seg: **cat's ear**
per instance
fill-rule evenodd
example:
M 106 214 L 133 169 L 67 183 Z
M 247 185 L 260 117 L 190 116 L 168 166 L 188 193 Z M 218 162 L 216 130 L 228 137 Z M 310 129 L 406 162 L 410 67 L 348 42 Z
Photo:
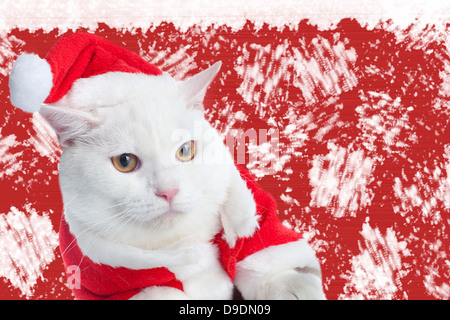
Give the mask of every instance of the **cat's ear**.
M 72 145 L 74 140 L 99 125 L 99 122 L 90 112 L 65 107 L 48 105 L 43 105 L 39 112 L 47 121 L 55 131 L 57 133 L 60 143 L 63 147 Z
M 207 69 L 186 80 L 179 83 L 180 92 L 187 103 L 189 107 L 197 108 L 203 110 L 203 101 L 208 87 L 214 79 L 221 67 L 222 64 L 220 60 Z

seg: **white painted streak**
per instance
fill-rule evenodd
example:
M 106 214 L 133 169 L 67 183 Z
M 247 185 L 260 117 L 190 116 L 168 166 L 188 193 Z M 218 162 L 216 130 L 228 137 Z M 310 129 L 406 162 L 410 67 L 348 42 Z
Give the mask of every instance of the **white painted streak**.
M 407 248 L 407 242 L 398 240 L 394 230 L 389 227 L 383 236 L 378 228 L 372 228 L 367 221 L 363 224 L 361 234 L 364 240 L 359 242 L 361 253 L 355 256 L 351 259 L 352 269 L 342 276 L 347 282 L 344 288 L 344 293 L 339 296 L 340 299 L 391 299 L 398 298 L 398 292 L 402 292 L 400 285 L 400 279 L 410 272 L 402 264 L 402 257 L 410 256 L 410 252 Z M 401 298 L 408 298 L 406 296 Z
M 329 142 L 328 147 L 330 151 L 326 156 L 318 155 L 314 156 L 309 174 L 310 183 L 312 187 L 310 207 L 325 207 L 334 217 L 338 218 L 346 216 L 356 216 L 356 212 L 362 207 L 369 205 L 373 196 L 371 191 L 367 187 L 371 180 L 371 175 L 376 160 L 365 156 L 362 150 L 350 152 L 346 149 Z
M 440 187 L 438 191 L 440 195 L 440 198 L 443 199 L 446 208 L 450 210 L 450 145 L 447 145 L 445 149 L 445 157 L 448 161 L 444 164 L 445 168 L 445 177 L 442 178 Z M 435 171 L 435 176 L 439 174 L 441 172 Z
M 317 91 L 321 93 L 324 97 L 337 96 L 343 92 L 350 90 L 357 85 L 357 77 L 352 69 L 357 57 L 354 48 L 346 49 L 341 41 L 333 45 L 325 38 L 315 38 L 311 41 L 313 47 L 306 58 L 296 47 L 291 49 L 291 44 L 287 41 L 274 47 L 270 44 L 263 46 L 259 44 L 250 44 L 242 49 L 243 54 L 236 60 L 235 71 L 244 79 L 237 90 L 246 102 L 255 106 L 256 111 L 261 117 L 265 117 L 266 106 L 276 94 L 276 90 L 282 79 L 303 91 L 301 92 L 307 106 L 317 101 Z
M 293 64 L 295 72 L 293 84 L 300 89 L 307 105 L 317 102 L 317 89 L 324 97 L 337 96 L 344 92 L 348 91 L 357 85 L 357 78 L 354 72 L 353 65 L 357 58 L 356 51 L 352 48 L 346 50 L 342 41 L 332 45 L 327 39 L 319 38 L 312 39 L 313 48 L 310 53 L 310 57 L 303 56 L 297 48 L 293 48 L 294 54 Z
M 195 52 L 193 55 L 189 55 L 185 52 L 192 46 L 190 44 L 185 46 L 181 46 L 176 52 L 172 52 L 170 47 L 166 50 L 156 51 L 153 47 L 145 48 L 141 48 L 140 54 L 143 58 L 160 67 L 163 71 L 168 73 L 178 81 L 185 80 L 188 72 L 192 71 L 197 69 L 197 65 L 195 61 Z
M 393 185 L 394 195 L 401 200 L 399 205 L 394 206 L 394 211 L 405 217 L 413 214 L 417 218 L 420 213 L 422 220 L 435 225 L 440 225 L 445 217 L 445 212 L 441 211 L 438 205 L 442 203 L 446 209 L 450 209 L 450 145 L 446 145 L 445 150 L 444 157 L 446 161 L 442 163 L 434 163 L 429 167 L 422 163 L 416 163 L 417 170 L 411 181 L 405 183 L 404 177 L 395 177 Z M 439 186 L 436 188 L 431 185 L 434 183 Z
M 23 164 L 22 160 L 18 160 L 20 156 L 23 152 L 21 151 L 12 152 L 11 149 L 18 146 L 20 143 L 16 139 L 15 135 L 2 136 L 0 127 L 0 179 L 3 179 L 7 176 L 11 176 L 22 169 L 22 164 Z
M 36 134 L 31 136 L 27 141 L 31 146 L 35 148 L 38 153 L 42 156 L 47 157 L 50 162 L 54 163 L 58 161 L 61 150 L 56 134 L 44 118 L 38 113 L 34 113 L 32 116 L 32 123 Z
M 58 237 L 47 214 L 39 215 L 31 206 L 26 206 L 25 213 L 12 206 L 9 213 L 4 214 L 0 214 L 0 277 L 4 277 L 9 280 L 12 286 L 20 290 L 24 296 L 29 297 L 33 296 L 33 288 L 36 284 L 39 278 L 42 278 L 44 270 L 48 264 L 54 260 L 55 256 L 54 251 L 58 244 Z
M 446 300 L 450 299 L 450 283 L 448 277 L 446 277 L 445 272 L 439 272 L 440 267 L 443 267 L 447 271 L 446 275 L 450 269 L 450 261 L 448 258 L 448 248 L 441 240 L 437 240 L 436 242 L 428 244 L 428 248 L 435 253 L 438 259 L 432 259 L 425 267 L 425 273 L 423 277 L 423 281 L 424 285 L 428 292 L 437 299 Z
M 24 43 L 23 41 L 18 39 L 13 35 L 8 36 L 6 31 L 0 32 L 0 75 L 4 76 L 4 77 L 8 76 L 12 68 L 13 62 L 14 64 L 16 54 L 13 49 L 14 45 L 19 45 Z M 0 29 L 1 31 L 1 26 Z
M 394 24 L 404 29 L 414 22 L 423 25 L 437 23 L 443 25 L 449 20 L 450 2 L 437 0 L 427 1 L 425 6 L 423 0 L 346 0 L 342 1 L 328 0 L 315 1 L 301 0 L 281 0 L 277 1 L 251 0 L 236 0 L 232 1 L 214 0 L 203 0 L 191 1 L 173 0 L 161 1 L 119 0 L 113 1 L 91 0 L 87 6 L 84 1 L 72 0 L 61 0 L 57 1 L 45 0 L 38 1 L 20 0 L 1 0 L 0 5 L 0 30 L 9 30 L 16 27 L 33 31 L 42 28 L 45 32 L 57 27 L 63 32 L 68 29 L 75 29 L 81 25 L 95 31 L 100 21 L 112 27 L 131 30 L 138 28 L 145 30 L 164 21 L 172 23 L 183 30 L 195 25 L 205 27 L 212 24 L 228 26 L 239 30 L 249 18 L 257 27 L 265 23 L 273 27 L 294 26 L 303 18 L 324 29 L 336 25 L 342 18 L 351 17 L 370 28 L 376 26 L 379 22 L 391 19 Z

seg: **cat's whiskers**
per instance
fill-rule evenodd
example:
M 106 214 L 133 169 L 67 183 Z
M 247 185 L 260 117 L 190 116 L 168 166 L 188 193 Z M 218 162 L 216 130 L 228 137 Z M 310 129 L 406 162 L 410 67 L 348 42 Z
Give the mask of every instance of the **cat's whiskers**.
M 117 203 L 113 205 L 106 207 L 103 208 L 103 210 L 108 210 L 122 206 L 128 205 L 133 203 L 134 202 L 129 200 L 124 202 L 118 203 Z
M 128 222 L 131 218 L 131 221 L 134 217 L 130 216 L 122 215 L 122 214 L 115 217 L 116 219 L 110 221 L 107 228 L 105 229 L 103 233 L 108 233 L 109 229 L 113 227 L 117 227 L 118 226 L 123 228 L 124 227 L 126 223 L 122 223 L 124 222 Z M 88 254 L 96 242 L 99 238 L 96 237 L 90 244 L 83 254 L 82 258 L 81 258 L 78 266 L 80 266 L 85 256 L 89 256 Z M 109 233 L 109 236 L 114 235 L 120 231 L 120 229 L 116 231 L 116 233 Z M 77 238 L 77 240 L 80 235 L 80 233 L 76 238 Z M 81 234 L 85 231 L 89 229 L 85 229 Z
M 87 193 L 88 192 L 83 193 L 81 192 L 77 194 L 70 199 L 66 201 L 64 201 L 64 207 L 65 207 L 71 204 L 76 200 L 78 199 L 76 198 L 81 198 L 85 196 Z
M 78 244 L 74 243 L 83 236 L 87 231 L 91 231 L 91 228 L 85 228 L 79 233 L 75 235 L 74 234 L 74 239 L 73 239 L 62 253 L 64 255 L 67 251 L 72 249 Z M 90 225 L 93 226 L 99 225 L 102 223 L 100 222 Z
M 76 240 L 81 238 L 87 231 L 93 231 L 97 226 L 101 226 L 106 222 L 102 220 L 91 224 L 88 229 L 87 227 L 84 229 L 74 237 L 74 240 L 72 240 L 64 251 L 63 254 L 68 250 L 71 250 L 76 244 Z M 109 223 L 111 224 L 111 225 L 115 223 L 119 223 L 123 216 L 119 213 L 116 214 L 116 219 Z M 129 202 L 125 202 L 118 204 L 109 207 L 105 207 L 104 210 L 110 209 L 119 205 L 123 205 L 128 203 Z M 78 216 L 77 215 L 76 211 L 75 213 L 70 214 L 74 217 Z M 79 195 L 78 195 L 71 199 L 72 201 L 76 199 Z M 110 228 L 109 226 L 108 229 Z

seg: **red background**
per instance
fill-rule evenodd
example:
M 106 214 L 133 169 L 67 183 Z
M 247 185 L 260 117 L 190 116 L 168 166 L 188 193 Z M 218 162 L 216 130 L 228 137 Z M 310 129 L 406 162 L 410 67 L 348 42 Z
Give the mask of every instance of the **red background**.
M 208 119 L 222 132 L 226 129 L 278 129 L 280 133 L 280 156 L 288 155 L 281 169 L 258 176 L 260 184 L 278 199 L 280 219 L 305 234 L 315 249 L 322 265 L 324 287 L 328 299 L 356 298 L 375 299 L 448 299 L 450 268 L 447 255 L 449 246 L 448 230 L 450 205 L 450 139 L 448 98 L 445 93 L 445 81 L 449 59 L 446 43 L 447 31 L 437 30 L 431 25 L 420 31 L 412 27 L 399 31 L 387 22 L 369 29 L 350 19 L 344 19 L 333 29 L 321 30 L 304 20 L 294 28 L 275 29 L 265 25 L 258 29 L 250 22 L 237 31 L 225 26 L 212 26 L 204 30 L 194 26 L 183 32 L 167 22 L 148 30 L 117 30 L 101 24 L 94 33 L 142 55 L 160 68 L 174 75 L 190 76 L 219 60 L 223 63 L 220 74 L 209 89 L 205 102 Z M 24 169 L 4 178 L 0 184 L 0 214 L 7 214 L 12 206 L 23 210 L 28 203 L 39 212 L 52 212 L 50 218 L 57 233 L 62 206 L 57 177 L 57 163 L 50 162 L 36 150 L 18 145 L 8 152 L 16 154 Z M 65 284 L 62 261 L 56 247 L 56 258 L 44 270 L 31 295 L 25 295 L 5 278 L 0 280 L 0 299 L 67 299 L 72 297 Z M 9 101 L 8 75 L 0 75 L 0 138 L 14 134 L 17 141 L 24 141 L 35 135 L 29 115 L 12 107 Z M 10 41 L 13 55 L 2 60 L 2 68 L 8 68 L 20 52 L 33 52 L 43 57 L 61 34 L 57 28 L 53 32 L 13 30 L 0 41 Z M 314 187 L 312 172 L 314 165 L 324 174 L 334 168 L 338 181 L 337 192 Z M 387 277 L 394 287 L 384 286 L 370 277 L 371 269 L 367 265 L 372 266 Z M 365 158 L 370 166 L 361 177 L 355 174 Z M 358 188 L 349 188 L 350 195 L 345 194 L 345 184 L 356 178 Z M 252 90 L 246 97 L 241 90 L 246 76 Z M 257 66 L 261 79 L 256 81 L 248 66 Z M 247 118 L 240 122 L 232 116 L 241 111 Z M 303 70 L 294 63 L 299 56 L 307 67 Z M 315 192 L 325 192 L 326 199 L 320 200 Z M 284 130 L 291 124 L 295 126 L 293 132 Z M 351 197 L 353 203 L 342 201 L 347 196 Z M 354 156 L 362 161 L 353 163 Z

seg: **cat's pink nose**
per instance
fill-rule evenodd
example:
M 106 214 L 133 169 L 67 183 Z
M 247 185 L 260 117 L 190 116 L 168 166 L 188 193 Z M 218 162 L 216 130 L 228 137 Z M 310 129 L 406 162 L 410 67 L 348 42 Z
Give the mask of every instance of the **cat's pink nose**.
M 163 198 L 170 204 L 172 203 L 173 199 L 178 192 L 179 192 L 179 189 L 175 188 L 174 189 L 164 190 L 158 190 L 155 194 L 158 196 Z

